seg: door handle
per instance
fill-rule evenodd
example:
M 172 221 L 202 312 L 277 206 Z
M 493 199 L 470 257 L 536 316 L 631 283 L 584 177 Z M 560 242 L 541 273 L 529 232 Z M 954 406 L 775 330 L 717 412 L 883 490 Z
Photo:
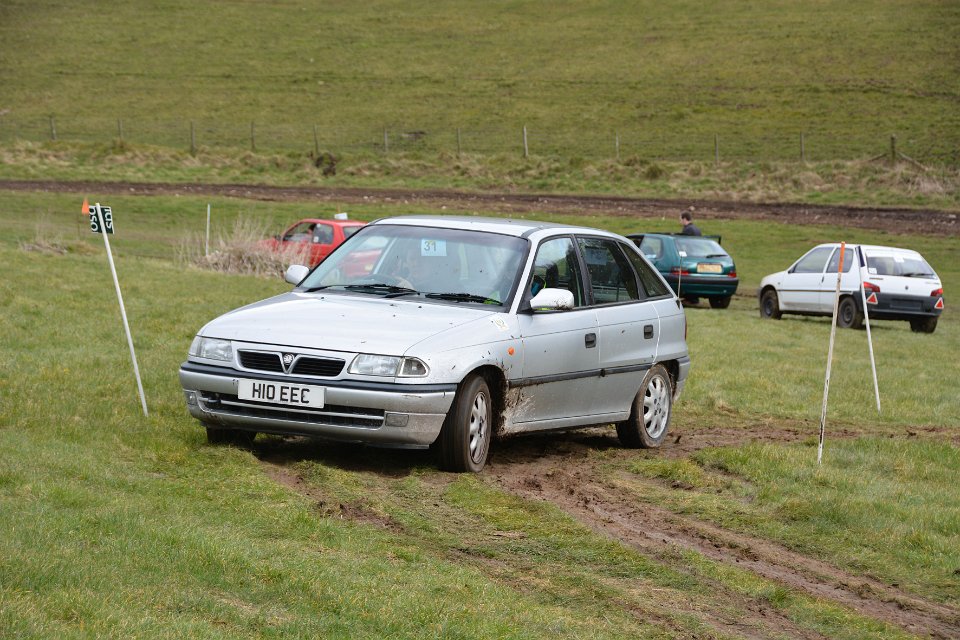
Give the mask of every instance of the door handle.
M 589 333 L 585 335 L 585 348 L 594 348 L 596 345 L 596 333 Z
M 654 334 L 654 328 L 652 324 L 647 324 L 649 325 L 644 325 L 644 338 L 649 339 L 653 338 Z

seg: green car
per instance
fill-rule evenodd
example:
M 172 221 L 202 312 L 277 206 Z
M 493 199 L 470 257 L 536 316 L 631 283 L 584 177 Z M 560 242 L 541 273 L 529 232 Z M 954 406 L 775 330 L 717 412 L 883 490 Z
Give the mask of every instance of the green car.
M 707 298 L 712 308 L 722 309 L 727 308 L 738 287 L 739 281 L 733 258 L 720 246 L 720 236 L 697 236 L 663 233 L 639 233 L 626 236 L 636 244 L 647 259 L 657 268 L 680 298 L 696 304 L 701 296 Z

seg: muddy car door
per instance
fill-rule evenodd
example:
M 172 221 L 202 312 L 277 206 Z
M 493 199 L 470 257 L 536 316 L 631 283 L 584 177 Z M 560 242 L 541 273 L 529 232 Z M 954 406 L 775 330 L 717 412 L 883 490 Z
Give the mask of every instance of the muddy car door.
M 645 301 L 642 288 L 625 252 L 635 250 L 612 239 L 580 236 L 577 241 L 586 266 L 588 292 L 597 313 L 599 350 L 599 361 L 601 372 L 595 397 L 594 412 L 598 414 L 621 414 L 628 411 L 647 370 L 655 360 L 660 331 L 660 320 L 654 305 Z
M 596 312 L 587 305 L 579 260 L 572 237 L 564 236 L 546 240 L 538 247 L 530 280 L 530 295 L 546 288 L 565 289 L 573 294 L 574 308 L 565 310 L 532 310 L 517 315 L 523 346 L 523 378 L 515 382 L 520 391 L 513 419 L 516 429 L 527 431 L 558 428 L 583 423 L 583 417 L 592 414 L 599 371 L 599 357 Z

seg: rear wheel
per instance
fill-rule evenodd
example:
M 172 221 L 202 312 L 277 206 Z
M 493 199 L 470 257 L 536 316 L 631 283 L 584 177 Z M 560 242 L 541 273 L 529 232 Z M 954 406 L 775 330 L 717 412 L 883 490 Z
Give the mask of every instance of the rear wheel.
M 710 297 L 709 301 L 711 308 L 718 309 L 725 309 L 729 307 L 731 300 L 732 296 L 716 296 L 714 297 Z
M 841 299 L 838 310 L 837 321 L 837 326 L 844 328 L 848 328 L 859 329 L 863 323 L 863 315 L 857 308 L 856 303 L 852 297 L 848 296 Z
M 935 331 L 938 321 L 938 317 L 924 317 L 926 318 L 921 318 L 910 320 L 910 327 L 913 332 L 928 333 L 932 333 Z
M 760 312 L 761 318 L 768 319 L 780 319 L 782 315 L 779 306 L 778 295 L 774 289 L 768 289 L 762 293 L 760 301 Z
M 461 384 L 441 431 L 438 444 L 440 465 L 444 470 L 458 472 L 479 472 L 485 466 L 488 456 L 493 424 L 493 404 L 489 387 L 483 377 L 475 374 L 466 378 Z
M 655 448 L 660 446 L 665 439 L 668 431 L 672 405 L 673 385 L 670 375 L 663 365 L 657 364 L 649 370 L 633 403 L 630 416 L 627 420 L 616 425 L 618 436 L 623 445 L 630 448 Z

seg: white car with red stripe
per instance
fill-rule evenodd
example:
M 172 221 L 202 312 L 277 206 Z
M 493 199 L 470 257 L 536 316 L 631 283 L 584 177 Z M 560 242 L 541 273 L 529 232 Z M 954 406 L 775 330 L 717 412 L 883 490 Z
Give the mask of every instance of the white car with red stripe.
M 839 327 L 858 328 L 864 323 L 864 299 L 867 313 L 871 319 L 908 321 L 914 332 L 933 333 L 944 307 L 942 283 L 936 273 L 918 252 L 908 249 L 871 245 L 846 244 L 843 254 L 839 304 L 837 322 Z M 828 242 L 811 249 L 786 270 L 766 276 L 761 282 L 758 294 L 761 318 L 779 319 L 784 314 L 833 316 L 837 274 L 841 269 L 841 244 Z

